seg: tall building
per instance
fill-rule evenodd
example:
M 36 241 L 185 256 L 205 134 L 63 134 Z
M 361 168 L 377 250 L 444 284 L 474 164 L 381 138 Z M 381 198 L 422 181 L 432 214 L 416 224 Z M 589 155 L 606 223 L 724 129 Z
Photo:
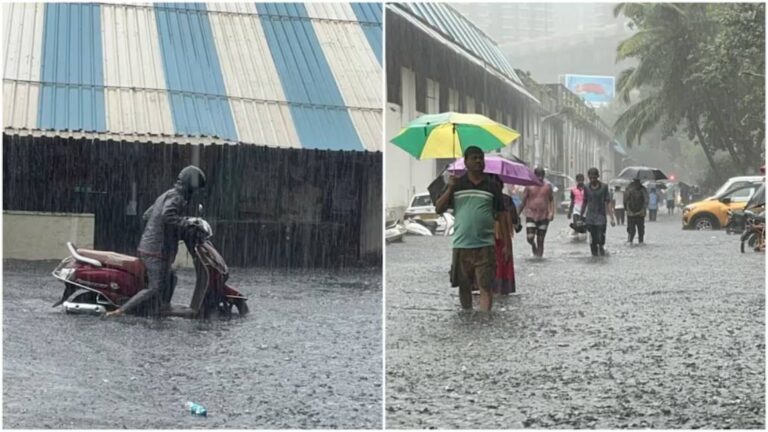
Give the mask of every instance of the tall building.
M 576 32 L 604 26 L 616 22 L 613 13 L 614 4 L 606 3 L 562 3 L 553 5 L 552 13 L 555 29 L 554 34 L 563 34 Z
M 454 3 L 450 5 L 463 14 L 472 22 L 500 45 L 505 43 L 552 35 L 556 32 L 555 19 L 553 12 L 553 5 L 549 3 L 476 3 Z
M 614 5 L 606 3 L 547 3 L 529 4 L 525 3 L 469 4 L 461 3 L 454 6 L 485 32 L 493 36 L 503 53 L 520 69 L 531 72 L 532 77 L 538 82 L 556 83 L 562 74 L 617 75 L 628 63 L 615 63 L 617 43 L 632 34 L 625 25 L 626 18 L 613 16 Z

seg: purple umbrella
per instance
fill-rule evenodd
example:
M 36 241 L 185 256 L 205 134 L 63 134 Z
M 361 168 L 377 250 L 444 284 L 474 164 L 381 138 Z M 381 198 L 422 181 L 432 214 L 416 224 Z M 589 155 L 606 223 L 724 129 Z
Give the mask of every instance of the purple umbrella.
M 490 174 L 495 174 L 499 176 L 503 183 L 509 184 L 526 186 L 530 185 L 541 186 L 542 182 L 537 178 L 533 170 L 523 164 L 516 162 L 497 156 L 485 156 L 485 167 L 484 172 Z M 466 171 L 463 158 L 458 159 L 446 169 L 453 174 L 461 174 Z

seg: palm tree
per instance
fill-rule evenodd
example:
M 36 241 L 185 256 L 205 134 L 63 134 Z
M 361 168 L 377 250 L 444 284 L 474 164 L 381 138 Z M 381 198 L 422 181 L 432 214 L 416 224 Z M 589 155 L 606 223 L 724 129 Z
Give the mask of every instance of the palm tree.
M 696 95 L 689 80 L 696 62 L 696 55 L 702 38 L 711 28 L 711 21 L 707 17 L 705 4 L 690 4 L 656 3 L 652 4 L 622 3 L 615 6 L 614 15 L 623 14 L 632 20 L 632 24 L 638 28 L 637 32 L 619 44 L 617 51 L 617 61 L 636 57 L 639 62 L 637 66 L 626 69 L 619 76 L 617 85 L 620 98 L 627 104 L 632 103 L 630 95 L 633 91 L 642 89 L 645 96 L 630 106 L 617 120 L 614 125 L 617 132 L 626 134 L 627 143 L 640 142 L 643 135 L 658 126 L 663 126 L 665 136 L 673 131 L 681 122 L 685 122 L 689 130 L 695 135 L 715 173 L 719 175 L 714 159 L 714 146 L 703 136 L 699 122 L 701 112 L 694 99 Z

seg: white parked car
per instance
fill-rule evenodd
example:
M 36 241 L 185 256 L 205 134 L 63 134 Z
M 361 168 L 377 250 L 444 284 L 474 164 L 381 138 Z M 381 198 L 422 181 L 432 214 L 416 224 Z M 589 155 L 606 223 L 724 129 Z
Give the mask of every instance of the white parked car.
M 437 219 L 438 216 L 435 211 L 435 207 L 430 197 L 429 193 L 420 193 L 413 196 L 410 204 L 405 211 L 405 218 L 414 218 L 418 217 L 424 219 Z
M 433 234 L 446 231 L 451 228 L 447 225 L 453 225 L 453 219 L 451 215 L 445 217 L 437 214 L 429 193 L 425 192 L 413 196 L 410 204 L 405 211 L 404 215 L 405 225 L 407 229 L 409 227 L 408 220 L 418 221 L 417 223 L 427 228 Z M 414 228 L 408 232 L 412 234 L 418 234 Z M 450 223 L 448 220 L 450 217 Z

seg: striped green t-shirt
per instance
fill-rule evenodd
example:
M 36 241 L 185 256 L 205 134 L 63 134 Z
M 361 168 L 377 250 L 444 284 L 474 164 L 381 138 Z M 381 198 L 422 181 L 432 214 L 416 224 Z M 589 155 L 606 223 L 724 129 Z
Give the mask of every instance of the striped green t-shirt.
M 473 184 L 466 175 L 459 178 L 451 196 L 449 206 L 454 209 L 455 222 L 454 227 L 453 248 L 462 249 L 477 248 L 495 245 L 494 227 L 495 217 L 497 213 L 504 211 L 501 191 L 497 183 L 493 182 L 486 176 L 479 184 Z

